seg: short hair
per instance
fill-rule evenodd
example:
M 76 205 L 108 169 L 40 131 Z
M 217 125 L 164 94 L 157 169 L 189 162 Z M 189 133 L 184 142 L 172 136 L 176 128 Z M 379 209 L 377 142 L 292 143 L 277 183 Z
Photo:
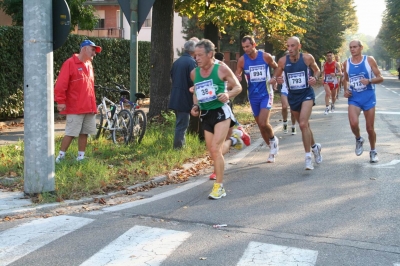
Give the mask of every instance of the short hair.
M 189 41 L 185 42 L 184 46 L 184 50 L 189 53 L 193 53 L 195 48 L 196 42 L 192 40 L 187 40 Z
M 196 42 L 196 43 L 200 41 L 197 37 L 192 37 L 188 40 L 192 40 Z
M 350 40 L 350 44 L 352 42 L 357 42 L 358 46 L 363 47 L 363 45 L 361 41 L 362 40 L 352 40 L 351 42 Z
M 331 51 L 327 51 L 326 54 L 335 54 Z
M 253 45 L 254 43 L 255 45 L 255 41 L 253 37 L 249 35 L 247 35 L 243 37 L 241 41 L 243 43 L 247 41 L 248 40 L 251 42 L 249 43 Z
M 220 52 L 216 52 L 214 56 L 215 58 L 216 59 L 222 61 L 224 60 L 224 54 Z
M 208 53 L 212 52 L 213 57 L 214 56 L 215 50 L 215 45 L 208 39 L 202 39 L 202 40 L 198 42 L 195 46 L 195 47 L 204 48 L 206 53 L 208 54 Z

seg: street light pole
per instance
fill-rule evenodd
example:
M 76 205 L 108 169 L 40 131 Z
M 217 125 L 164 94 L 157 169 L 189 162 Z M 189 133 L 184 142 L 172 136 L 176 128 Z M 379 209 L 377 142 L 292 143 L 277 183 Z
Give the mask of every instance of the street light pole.
M 25 194 L 32 195 L 44 192 L 51 192 L 55 190 L 54 131 L 54 123 L 53 62 L 52 7 L 52 1 L 46 0 L 31 0 L 27 1 L 23 1 L 23 9 L 24 25 L 23 34 L 24 78 L 24 190 Z
M 131 0 L 131 23 L 130 21 L 131 28 L 130 51 L 130 100 L 134 102 L 136 99 L 135 94 L 138 89 L 138 26 L 139 22 L 138 11 L 138 0 Z

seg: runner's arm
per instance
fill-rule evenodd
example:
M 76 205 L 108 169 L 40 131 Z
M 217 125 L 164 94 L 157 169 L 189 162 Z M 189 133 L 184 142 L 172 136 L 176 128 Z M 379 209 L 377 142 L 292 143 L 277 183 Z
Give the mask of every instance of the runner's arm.
M 245 57 L 241 56 L 238 61 L 237 63 L 237 67 L 235 72 L 236 78 L 240 81 L 242 81 L 242 74 L 244 67 L 244 58 Z
M 372 56 L 368 56 L 367 58 L 368 62 L 371 67 L 373 74 L 374 72 L 375 77 L 371 79 L 370 78 L 370 83 L 374 84 L 378 84 L 383 82 L 384 80 L 379 69 L 375 60 Z

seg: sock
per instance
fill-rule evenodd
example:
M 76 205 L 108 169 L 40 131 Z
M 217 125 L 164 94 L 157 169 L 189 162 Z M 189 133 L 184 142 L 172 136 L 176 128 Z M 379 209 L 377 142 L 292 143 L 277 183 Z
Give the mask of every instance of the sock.
M 307 153 L 306 151 L 305 156 L 306 157 L 311 157 L 311 152 L 309 152 Z
M 215 181 L 215 184 L 219 184 L 222 189 L 223 185 L 222 183 L 216 183 Z
M 284 123 L 283 124 L 287 125 L 287 120 L 286 120 L 282 122 Z
M 237 139 L 233 137 L 230 137 L 230 138 L 232 142 L 231 146 L 232 146 L 236 145 L 237 141 Z
M 56 157 L 60 158 L 64 158 L 65 157 L 65 153 L 67 153 L 63 151 L 59 151 L 59 155 Z
M 296 127 L 294 123 L 292 126 L 292 128 L 295 128 Z
M 242 137 L 243 136 L 243 132 L 242 131 L 238 129 L 237 131 L 234 131 L 239 134 L 239 137 Z
M 275 141 L 275 137 L 274 135 L 271 139 L 270 137 L 270 141 Z
M 78 151 L 78 157 L 79 159 L 83 159 L 84 157 L 85 152 L 83 151 Z
M 355 139 L 358 141 L 362 140 L 361 139 L 361 136 L 358 138 Z
M 371 149 L 371 152 L 376 152 L 376 149 Z

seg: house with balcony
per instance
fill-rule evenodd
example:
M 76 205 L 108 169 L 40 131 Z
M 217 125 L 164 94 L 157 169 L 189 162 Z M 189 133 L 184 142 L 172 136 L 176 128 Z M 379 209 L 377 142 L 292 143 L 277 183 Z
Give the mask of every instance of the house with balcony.
M 81 30 L 77 27 L 72 33 L 88 36 L 110 38 L 119 38 L 130 39 L 130 25 L 121 10 L 117 0 L 87 0 L 85 4 L 93 6 L 96 10 L 96 16 L 98 17 L 98 21 L 97 25 L 93 31 Z M 183 37 L 182 31 L 185 20 L 176 13 L 174 15 L 173 39 L 174 47 L 174 57 L 175 59 L 179 57 L 177 50 L 181 50 L 184 46 L 185 40 Z M 150 11 L 138 35 L 138 41 L 147 41 L 151 42 L 152 12 Z

